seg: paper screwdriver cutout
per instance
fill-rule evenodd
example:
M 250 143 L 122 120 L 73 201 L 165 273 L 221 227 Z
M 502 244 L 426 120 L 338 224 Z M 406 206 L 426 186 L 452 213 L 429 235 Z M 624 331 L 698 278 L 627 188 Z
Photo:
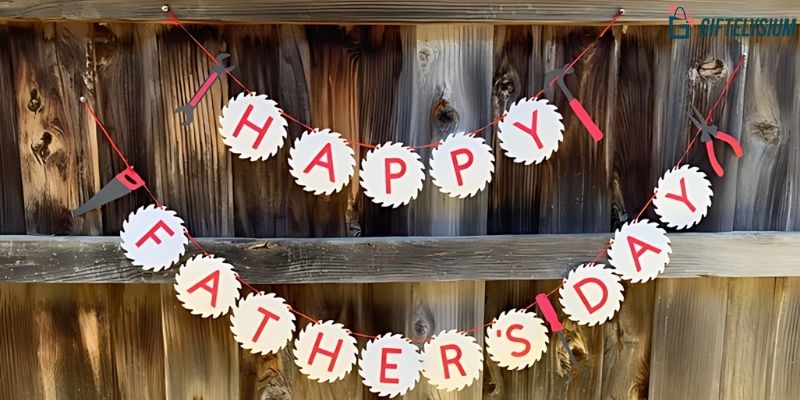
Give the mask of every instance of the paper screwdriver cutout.
M 168 268 L 178 261 L 185 251 L 188 240 L 185 234 L 184 222 L 174 211 L 150 205 L 141 207 L 130 214 L 124 222 L 120 233 L 122 250 L 125 250 L 125 256 L 131 260 L 133 265 L 140 266 L 145 270 L 160 271 Z
M 288 161 L 291 175 L 295 177 L 295 182 L 307 191 L 312 192 L 316 195 L 329 195 L 342 189 L 350 180 L 354 173 L 355 164 L 354 151 L 341 137 L 339 133 L 327 129 L 317 132 L 304 132 L 302 136 L 297 139 L 291 149 Z
M 563 139 L 564 126 L 562 122 L 562 115 L 558 112 L 557 108 L 546 100 L 522 99 L 511 106 L 503 119 L 498 126 L 498 137 L 500 141 L 499 145 L 505 151 L 506 155 L 518 163 L 529 165 L 533 163 L 537 164 L 550 157 L 558 148 L 560 143 Z
M 235 339 L 243 349 L 249 350 L 253 353 L 264 355 L 277 352 L 286 346 L 292 338 L 295 328 L 295 317 L 284 300 L 272 293 L 265 294 L 259 293 L 252 293 L 239 301 L 237 306 L 233 307 L 230 318 L 231 322 L 231 330 Z
M 486 350 L 492 360 L 500 366 L 511 370 L 527 368 L 531 366 L 540 359 L 546 350 L 549 340 L 544 322 L 533 313 L 513 309 L 501 314 L 486 330 Z
M 483 364 L 483 349 L 478 344 L 473 337 L 462 334 L 454 330 L 442 332 L 435 336 L 432 340 L 425 344 L 422 356 L 422 373 L 432 385 L 441 390 L 451 391 L 460 390 L 471 384 L 479 377 Z
M 565 72 L 565 67 L 547 72 L 545 76 L 544 87 L 547 92 L 552 92 L 549 88 L 553 79 L 556 79 L 558 86 L 566 97 L 569 105 L 571 109 L 579 119 L 595 142 L 602 140 L 604 135 L 600 128 L 595 124 L 581 102 L 574 97 L 567 87 L 564 81 L 564 76 L 574 72 L 571 68 Z M 552 98 L 549 94 L 548 97 Z
M 668 171 L 659 179 L 656 189 L 656 194 L 653 201 L 655 213 L 659 215 L 661 221 L 671 228 L 684 229 L 699 223 L 701 219 L 705 217 L 711 204 L 711 198 L 713 194 L 710 183 L 703 172 L 696 167 L 686 165 Z
M 671 252 L 670 241 L 667 237 L 665 231 L 656 224 L 645 219 L 640 221 L 626 224 L 616 231 L 615 235 L 607 252 L 609 260 L 609 264 L 613 267 L 615 272 L 625 279 L 635 283 L 648 281 L 656 278 L 662 272 L 669 261 L 669 256 Z
M 435 185 L 439 187 L 441 192 L 454 197 L 464 198 L 473 196 L 479 191 L 484 189 L 491 180 L 494 169 L 494 157 L 491 150 L 483 138 L 467 136 L 465 132 L 461 132 L 450 135 L 438 146 L 432 150 L 430 162 L 430 174 Z
M 690 120 L 701 132 L 701 140 L 705 145 L 708 158 L 717 176 L 722 177 L 724 174 L 724 169 L 717 159 L 713 139 L 718 139 L 729 146 L 738 159 L 743 156 L 743 150 L 738 140 L 726 133 L 718 130 L 717 126 L 706 122 L 706 119 L 698 109 L 693 106 L 693 114 L 690 114 Z
M 211 87 L 220 77 L 233 70 L 236 67 L 232 65 L 226 69 L 222 64 L 223 60 L 229 58 L 231 54 L 225 53 L 221 53 L 216 56 L 216 64 L 213 66 L 209 75 L 190 101 L 175 110 L 176 113 L 183 113 L 184 118 L 181 124 L 183 126 L 190 125 L 193 121 L 193 116 L 194 110 L 201 100 Z
M 357 352 L 356 341 L 341 324 L 329 321 L 306 325 L 305 329 L 301 331 L 294 343 L 294 352 L 295 362 L 301 372 L 313 380 L 321 382 L 332 382 L 344 378 L 351 370 L 357 359 Z
M 277 103 L 263 95 L 253 95 L 241 92 L 237 97 L 230 99 L 227 105 L 223 107 L 220 123 L 219 131 L 231 152 L 243 159 L 258 160 L 265 160 L 274 155 L 282 147 L 287 134 L 287 122 L 282 115 L 282 111 L 277 107 Z
M 539 307 L 539 310 L 549 325 L 551 332 L 556 333 L 569 357 L 573 366 L 578 367 L 578 363 L 564 334 L 561 322 L 547 295 L 543 293 L 539 293 L 535 298 L 536 305 Z
M 406 393 L 418 383 L 420 376 L 421 361 L 417 346 L 410 343 L 400 335 L 387 333 L 368 342 L 362 351 L 359 363 L 359 373 L 365 386 L 372 392 L 379 396 L 392 398 Z
M 124 196 L 139 188 L 145 184 L 142 178 L 134 171 L 132 167 L 128 167 L 117 175 L 105 185 L 95 195 L 73 212 L 76 217 L 84 214 L 89 211 L 93 210 Z
M 624 289 L 620 282 L 620 277 L 608 269 L 604 268 L 603 264 L 590 265 L 582 264 L 570 272 L 559 292 L 561 305 L 564 312 L 570 319 L 581 325 L 587 325 L 591 326 L 603 323 L 612 318 L 619 309 L 624 298 L 623 293 Z
M 368 152 L 362 164 L 360 175 L 362 187 L 366 196 L 370 197 L 372 201 L 385 207 L 397 207 L 408 204 L 411 200 L 416 198 L 422 188 L 425 177 L 424 166 L 420 159 L 419 154 L 399 143 L 388 142 Z
M 226 313 L 236 304 L 241 286 L 231 264 L 225 263 L 224 259 L 212 256 L 198 255 L 191 259 L 181 266 L 175 278 L 176 282 L 174 286 L 179 300 L 185 308 L 195 315 L 199 315 L 204 318 L 216 318 Z

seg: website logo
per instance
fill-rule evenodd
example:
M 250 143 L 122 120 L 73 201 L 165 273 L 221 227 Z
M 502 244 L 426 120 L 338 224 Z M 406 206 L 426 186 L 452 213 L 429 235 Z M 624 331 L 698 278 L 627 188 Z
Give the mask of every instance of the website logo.
M 700 37 L 716 37 L 721 35 L 727 37 L 791 37 L 797 34 L 797 17 L 789 17 L 770 18 L 762 17 L 702 17 L 698 26 L 685 8 L 681 6 L 669 5 L 668 30 L 671 39 L 688 39 L 693 29 L 698 29 Z

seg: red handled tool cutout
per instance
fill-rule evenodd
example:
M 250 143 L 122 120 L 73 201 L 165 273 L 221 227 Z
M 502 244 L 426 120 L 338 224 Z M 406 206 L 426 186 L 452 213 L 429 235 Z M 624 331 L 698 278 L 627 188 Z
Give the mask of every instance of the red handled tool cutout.
M 231 71 L 236 67 L 232 65 L 226 69 L 222 64 L 222 61 L 230 57 L 230 54 L 226 53 L 221 53 L 216 56 L 216 63 L 213 67 L 208 77 L 189 102 L 175 110 L 176 113 L 180 112 L 184 114 L 184 119 L 181 125 L 186 126 L 193 122 L 193 113 L 195 108 L 202 98 L 208 91 L 214 82 L 222 75 Z
M 718 139 L 729 145 L 738 159 L 743 156 L 743 150 L 738 140 L 732 136 L 719 130 L 717 126 L 712 124 L 707 123 L 701 112 L 697 108 L 693 106 L 693 113 L 689 117 L 691 121 L 697 128 L 701 130 L 701 142 L 705 143 L 706 151 L 710 162 L 716 174 L 721 178 L 724 174 L 724 170 L 718 161 L 716 156 L 713 139 Z
M 544 86 L 545 92 L 552 91 L 548 89 L 553 79 L 557 80 L 558 85 L 562 92 L 567 98 L 570 107 L 576 115 L 592 137 L 595 142 L 603 140 L 604 134 L 601 130 L 593 121 L 581 102 L 574 97 L 567 87 L 564 81 L 564 76 L 575 72 L 571 69 L 565 71 L 565 67 L 546 72 Z M 548 95 L 548 98 L 552 99 L 552 95 Z
M 144 182 L 140 176 L 134 171 L 131 166 L 119 173 L 98 192 L 84 204 L 74 211 L 74 216 L 79 216 L 87 212 L 100 207 L 108 203 L 126 195 L 131 192 L 143 186 Z
M 558 335 L 574 366 L 577 367 L 578 363 L 563 333 L 563 327 L 547 295 L 543 294 L 538 294 L 535 299 L 538 307 L 550 327 L 550 330 Z

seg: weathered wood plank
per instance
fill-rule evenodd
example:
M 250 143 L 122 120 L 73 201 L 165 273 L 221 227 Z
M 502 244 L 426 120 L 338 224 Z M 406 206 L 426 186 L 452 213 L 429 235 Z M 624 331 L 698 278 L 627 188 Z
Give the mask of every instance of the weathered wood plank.
M 727 286 L 725 279 L 715 278 L 704 278 L 690 280 L 680 280 L 670 279 L 658 280 L 656 286 L 656 300 L 653 315 L 653 331 L 650 364 L 649 399 L 702 398 L 706 399 L 720 398 L 720 377 L 725 337 Z
M 489 0 L 444 0 L 436 2 L 416 1 L 397 2 L 390 0 L 342 0 L 332 1 L 304 0 L 300 1 L 274 0 L 263 1 L 243 0 L 222 3 L 207 1 L 175 0 L 168 3 L 181 15 L 188 19 L 208 21 L 286 22 L 303 23 L 328 22 L 332 23 L 355 22 L 366 23 L 435 22 L 506 21 L 519 23 L 523 21 L 600 23 L 622 6 L 626 11 L 626 22 L 666 23 L 667 9 L 665 3 L 655 0 L 639 1 L 635 0 L 603 1 L 582 0 L 558 3 L 543 1 L 509 0 L 500 2 Z M 20 0 L 0 4 L 0 18 L 49 19 L 84 19 L 163 20 L 162 1 L 146 0 L 133 3 L 120 0 Z M 690 10 L 692 16 L 771 17 L 800 15 L 800 6 L 791 0 L 766 0 L 758 3 L 737 2 L 733 8 L 729 2 L 719 1 L 685 0 L 679 3 Z
M 98 24 L 93 26 L 92 38 L 94 46 L 96 78 L 96 111 L 113 138 L 139 175 L 155 188 L 156 183 L 151 180 L 154 175 L 154 141 L 164 133 L 154 116 L 163 114 L 159 102 L 153 100 L 153 85 L 158 78 L 151 75 L 152 71 L 144 64 L 142 56 L 153 38 L 150 30 L 131 24 Z M 145 190 L 138 190 L 102 207 L 103 223 L 103 233 L 107 235 L 117 235 L 130 212 L 152 202 Z M 98 155 L 101 185 L 106 184 L 125 167 L 102 134 L 98 131 Z
M 30 26 L 12 26 L 9 30 L 14 62 L 18 137 L 27 234 L 100 234 L 101 215 L 97 210 L 75 218 L 71 211 L 96 192 L 100 186 L 97 162 L 97 142 L 95 125 L 79 102 L 81 96 L 89 97 L 94 87 L 91 48 L 89 37 L 90 24 L 48 24 Z
M 166 400 L 191 399 L 234 399 L 239 397 L 239 371 L 238 346 L 230 331 L 230 320 L 226 317 L 214 318 L 202 318 L 193 315 L 181 305 L 177 298 L 172 284 L 161 284 L 160 292 L 164 352 Z
M 766 398 L 793 398 L 800 390 L 800 382 L 797 378 L 800 372 L 800 317 L 800 278 L 782 278 L 776 280 L 775 313 L 774 337 L 771 350 L 773 358 L 769 387 Z
M 9 61 L 6 66 L 0 70 L 0 221 L 0 233 L 7 234 L 25 234 L 25 222 L 24 211 L 17 130 L 16 99 L 13 67 Z M 12 55 L 7 26 L 0 26 L 0 60 L 12 60 Z
M 113 350 L 114 370 L 118 377 L 119 396 L 123 399 L 163 399 L 165 395 L 165 359 L 161 309 L 160 285 L 128 284 L 108 285 L 107 290 L 114 295 L 108 296 L 108 316 L 110 327 L 110 345 Z M 98 291 L 102 286 L 94 286 Z
M 608 234 L 584 235 L 493 236 L 432 238 L 428 237 L 326 239 L 198 239 L 210 252 L 225 258 L 247 279 L 257 283 L 388 282 L 473 279 L 492 280 L 561 278 L 570 266 L 589 260 L 607 243 Z M 174 268 L 164 273 L 148 273 L 130 265 L 114 237 L 69 237 L 0 236 L 0 280 L 11 282 L 171 282 Z M 798 276 L 796 261 L 800 254 L 800 233 L 737 232 L 717 234 L 700 233 L 670 234 L 673 254 L 663 277 L 691 277 L 706 276 L 743 277 Z
M 174 110 L 189 100 L 209 74 L 214 64 L 180 29 L 154 25 L 143 25 L 138 28 L 147 30 L 148 43 L 144 47 L 141 57 L 146 69 L 146 76 L 153 78 L 149 93 L 155 98 L 144 98 L 140 100 L 154 102 L 157 106 L 152 115 L 154 143 L 151 151 L 155 160 L 154 173 L 149 182 L 154 184 L 160 200 L 168 207 L 178 212 L 183 217 L 191 234 L 204 236 L 211 235 L 229 236 L 233 234 L 233 197 L 231 189 L 230 154 L 217 130 L 219 112 L 228 99 L 228 79 L 221 79 L 213 84 L 194 111 L 194 121 L 188 126 L 180 126 L 183 116 Z M 206 26 L 192 27 L 194 35 L 215 55 L 226 49 L 218 29 Z
M 37 325 L 34 317 L 36 305 L 33 300 L 35 284 L 0 284 L 0 335 L 4 338 L 0 343 L 0 374 L 0 397 L 5 398 L 47 399 L 45 395 L 45 377 L 40 374 L 41 369 L 40 358 L 36 356 L 38 348 L 38 337 L 33 334 Z

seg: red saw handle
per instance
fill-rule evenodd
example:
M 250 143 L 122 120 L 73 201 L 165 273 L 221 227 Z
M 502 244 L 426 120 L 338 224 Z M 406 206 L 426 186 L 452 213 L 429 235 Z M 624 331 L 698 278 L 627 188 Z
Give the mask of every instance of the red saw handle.
M 568 102 L 572 110 L 577 116 L 594 140 L 595 141 L 599 141 L 603 139 L 604 135 L 600 128 L 595 124 L 587 112 L 578 99 L 574 98 Z

